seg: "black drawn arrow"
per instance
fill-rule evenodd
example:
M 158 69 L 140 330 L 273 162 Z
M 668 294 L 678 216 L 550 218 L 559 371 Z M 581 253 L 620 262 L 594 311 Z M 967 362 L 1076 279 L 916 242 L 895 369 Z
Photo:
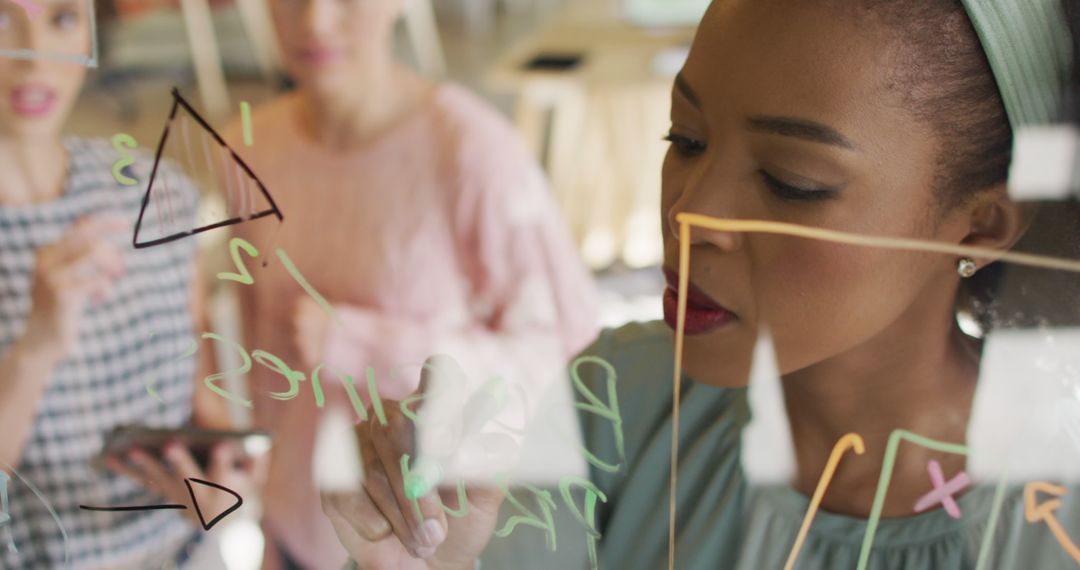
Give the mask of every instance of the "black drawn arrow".
M 243 503 L 242 497 L 234 491 L 220 484 L 196 478 L 186 478 L 184 481 L 188 489 L 192 504 L 205 531 L 208 531 L 225 517 L 240 508 Z M 193 488 L 192 483 L 223 491 L 233 496 L 237 500 L 234 504 L 216 516 L 208 522 L 200 507 Z M 153 510 L 186 510 L 188 506 L 180 504 L 162 504 L 158 505 L 104 507 L 80 505 L 80 509 L 89 511 L 112 512 L 144 511 Z

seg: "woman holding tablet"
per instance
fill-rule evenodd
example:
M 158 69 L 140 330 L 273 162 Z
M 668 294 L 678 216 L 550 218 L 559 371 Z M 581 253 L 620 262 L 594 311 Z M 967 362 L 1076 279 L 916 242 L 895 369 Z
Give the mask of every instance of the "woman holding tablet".
M 142 189 L 120 185 L 110 172 L 120 157 L 107 141 L 62 136 L 61 129 L 77 98 L 87 70 L 82 64 L 56 60 L 58 55 L 86 53 L 90 40 L 88 2 L 51 0 L 32 4 L 40 13 L 11 2 L 0 2 L 0 46 L 8 51 L 29 50 L 29 59 L 0 58 L 0 228 L 0 468 L 5 472 L 7 519 L 0 527 L 6 542 L 0 552 L 0 567 L 39 570 L 63 568 L 157 568 L 166 563 L 201 569 L 221 568 L 222 560 L 199 526 L 193 509 L 104 512 L 81 509 L 81 505 L 104 507 L 189 503 L 184 478 L 198 476 L 243 491 L 247 475 L 234 467 L 231 450 L 220 447 L 204 473 L 181 445 L 167 451 L 167 467 L 142 451 L 109 460 L 114 472 L 97 463 L 108 434 L 117 426 L 137 424 L 174 429 L 195 421 L 208 426 L 228 425 L 220 399 L 205 389 L 196 391 L 195 358 L 182 358 L 203 320 L 195 244 L 193 238 L 139 251 L 131 247 L 131 231 L 142 201 Z M 199 192 L 176 170 L 171 179 L 181 181 L 176 196 L 179 216 L 194 220 Z M 128 173 L 145 183 L 153 161 L 141 152 Z M 221 512 L 233 498 L 226 496 L 203 503 L 205 512 Z M 146 382 L 152 378 L 156 396 L 150 394 Z

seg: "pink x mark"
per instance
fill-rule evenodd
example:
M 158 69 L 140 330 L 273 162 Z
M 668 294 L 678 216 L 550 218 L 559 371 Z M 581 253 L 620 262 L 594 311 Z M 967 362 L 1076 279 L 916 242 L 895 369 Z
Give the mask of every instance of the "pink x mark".
M 947 483 L 945 483 L 942 468 L 937 460 L 929 460 L 928 470 L 934 489 L 919 499 L 914 506 L 915 512 L 921 512 L 926 510 L 938 503 L 942 504 L 946 512 L 952 517 L 957 519 L 961 518 L 961 512 L 959 507 L 952 495 L 958 492 L 969 485 L 971 481 L 966 472 L 962 471 Z

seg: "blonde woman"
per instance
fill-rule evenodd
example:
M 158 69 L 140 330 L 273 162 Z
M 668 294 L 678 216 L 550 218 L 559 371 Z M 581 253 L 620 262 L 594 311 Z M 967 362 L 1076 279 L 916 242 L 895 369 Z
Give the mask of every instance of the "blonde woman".
M 280 264 L 253 270 L 257 285 L 242 289 L 248 347 L 267 350 L 301 371 L 323 365 L 352 375 L 362 387 L 370 366 L 382 397 L 400 397 L 416 388 L 418 365 L 437 350 L 484 367 L 509 364 L 519 370 L 558 367 L 593 338 L 596 330 L 592 280 L 578 257 L 539 170 L 507 122 L 495 110 L 459 85 L 425 79 L 395 60 L 390 36 L 405 0 L 272 0 L 271 8 L 286 67 L 298 88 L 257 108 L 253 114 L 254 146 L 244 147 L 237 124 L 228 137 L 268 187 L 285 216 L 284 224 L 264 219 L 238 226 L 237 234 L 260 247 L 284 247 L 314 287 L 334 306 L 340 325 L 296 284 Z M 265 496 L 269 568 L 279 556 L 285 567 L 328 568 L 346 560 L 322 511 L 311 475 L 318 416 L 309 393 L 285 404 L 266 398 L 255 402 L 257 418 L 277 434 Z M 256 393 L 266 393 L 281 381 L 277 374 L 257 367 L 251 376 Z M 349 404 L 340 389 L 326 401 Z M 339 383 L 323 381 L 328 391 Z

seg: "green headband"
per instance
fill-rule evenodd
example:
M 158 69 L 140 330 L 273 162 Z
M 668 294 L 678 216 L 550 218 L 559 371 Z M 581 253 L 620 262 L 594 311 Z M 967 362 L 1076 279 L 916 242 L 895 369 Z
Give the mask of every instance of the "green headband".
M 1060 0 L 962 0 L 986 53 L 1002 97 L 1010 123 L 1015 133 L 1021 126 L 1050 124 L 1059 120 L 1072 63 L 1072 41 Z

